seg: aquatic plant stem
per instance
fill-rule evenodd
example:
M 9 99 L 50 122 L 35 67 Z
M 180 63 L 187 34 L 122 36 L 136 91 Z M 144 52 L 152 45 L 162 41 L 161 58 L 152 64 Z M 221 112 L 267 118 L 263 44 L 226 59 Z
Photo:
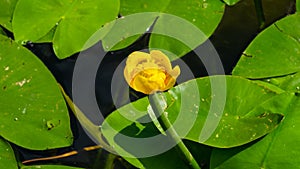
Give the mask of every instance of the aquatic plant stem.
M 100 130 L 100 127 L 92 123 L 84 114 L 73 102 L 70 97 L 66 94 L 62 86 L 59 83 L 59 87 L 68 105 L 78 120 L 81 124 L 94 138 L 100 145 L 101 147 L 106 149 L 107 151 L 114 152 L 113 148 L 104 141 L 103 137 L 102 139 L 102 134 Z
M 102 168 L 105 169 L 113 169 L 114 167 L 114 162 L 117 157 L 115 154 L 113 154 L 109 153 L 107 156 L 104 167 Z
M 162 93 L 157 92 L 153 94 L 150 94 L 149 97 L 149 101 L 153 111 L 157 118 L 159 116 L 158 121 L 163 129 L 168 132 L 166 132 L 167 136 L 168 134 L 174 142 L 177 143 L 176 147 L 177 147 L 179 151 L 183 156 L 184 160 L 189 164 L 191 168 L 196 169 L 201 169 L 197 162 L 192 155 L 179 136 L 173 127 L 167 116 L 166 112 L 163 110 L 167 107 L 163 107 L 162 105 L 166 105 L 166 103 L 162 94 Z
M 265 25 L 265 18 L 263 9 L 262 2 L 261 0 L 254 0 L 255 7 L 256 11 L 257 19 L 258 17 L 259 27 L 261 29 L 263 29 Z

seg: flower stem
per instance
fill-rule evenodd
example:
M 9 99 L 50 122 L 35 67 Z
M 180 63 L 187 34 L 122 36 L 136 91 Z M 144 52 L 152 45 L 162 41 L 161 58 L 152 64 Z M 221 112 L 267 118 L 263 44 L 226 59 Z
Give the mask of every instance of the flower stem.
M 107 156 L 107 158 L 103 169 L 113 169 L 114 167 L 114 162 L 117 157 L 115 154 L 111 154 L 110 152 Z
M 166 112 L 163 110 L 167 107 L 162 106 L 167 104 L 166 103 L 162 93 L 155 93 L 150 95 L 149 96 L 149 101 L 153 111 L 155 113 L 156 117 L 159 117 L 158 120 L 162 128 L 166 131 L 168 130 L 169 131 L 165 133 L 168 134 L 169 134 L 172 140 L 173 141 L 178 144 L 176 146 L 179 151 L 183 156 L 184 160 L 189 164 L 192 169 L 201 169 L 200 167 L 192 155 L 179 136 L 173 127 L 171 123 L 167 117 Z
M 101 147 L 106 149 L 107 151 L 114 152 L 113 148 L 102 138 L 102 134 L 99 126 L 96 125 L 92 123 L 78 107 L 74 104 L 72 100 L 65 92 L 62 86 L 60 84 L 59 87 L 68 105 L 74 114 L 77 119 L 81 124 L 88 132 L 88 133 L 92 135 L 95 140 L 99 143 Z

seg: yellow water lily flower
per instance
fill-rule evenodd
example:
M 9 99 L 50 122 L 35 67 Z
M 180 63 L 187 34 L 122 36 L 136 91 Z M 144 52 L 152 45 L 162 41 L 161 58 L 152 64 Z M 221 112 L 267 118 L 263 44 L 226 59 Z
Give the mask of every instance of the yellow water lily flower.
M 176 80 L 180 73 L 180 69 L 179 66 L 175 66 L 173 69 L 169 59 L 165 54 L 158 50 L 153 50 L 148 53 L 136 51 L 130 54 L 127 59 L 126 64 L 124 71 L 124 75 L 125 79 L 131 88 L 137 91 L 147 94 L 151 94 L 157 91 L 164 91 L 174 86 Z

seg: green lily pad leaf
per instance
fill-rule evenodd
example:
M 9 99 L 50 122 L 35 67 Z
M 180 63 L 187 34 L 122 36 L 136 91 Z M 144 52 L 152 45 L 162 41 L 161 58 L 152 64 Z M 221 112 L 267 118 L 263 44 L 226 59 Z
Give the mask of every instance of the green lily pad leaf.
M 270 104 L 279 106 L 283 109 L 285 109 L 285 117 L 281 124 L 271 133 L 262 139 L 255 143 L 242 148 L 234 149 L 215 149 L 212 154 L 211 161 L 211 168 L 224 169 L 230 168 L 233 169 L 263 168 L 281 169 L 283 166 L 287 168 L 298 168 L 300 164 L 300 159 L 298 158 L 300 154 L 300 149 L 298 145 L 300 141 L 300 136 L 299 129 L 300 119 L 299 115 L 300 101 L 299 97 L 289 93 L 285 93 L 275 99 L 275 97 Z
M 19 169 L 18 168 L 17 161 L 16 161 L 13 149 L 11 147 L 3 138 L 0 138 L 0 168 Z
M 242 0 L 223 0 L 226 4 L 230 6 L 234 5 L 240 1 Z
M 113 27 L 110 30 L 102 40 L 102 44 L 104 49 L 108 51 L 112 51 L 121 49 L 126 47 L 130 45 L 136 41 L 142 34 L 146 32 L 147 28 L 149 28 L 153 23 L 153 22 L 157 16 L 156 13 L 140 13 L 132 15 L 131 15 L 116 19 L 116 20 L 104 26 L 109 27 L 109 26 Z
M 56 28 L 58 27 L 53 27 L 46 35 L 39 39 L 34 42 L 39 43 L 47 43 L 48 41 L 48 43 L 52 42 L 53 38 L 55 34 Z
M 62 59 L 87 48 L 93 45 L 84 46 L 88 39 L 106 23 L 112 20 L 117 16 L 119 9 L 119 0 L 99 0 L 95 1 L 91 0 L 84 0 L 78 1 L 74 0 L 50 1 L 52 0 L 41 1 L 19 0 L 16 6 L 12 22 L 14 35 L 17 42 L 19 43 L 28 41 L 35 42 L 48 34 L 55 27 L 55 32 L 52 41 L 54 50 L 57 56 Z
M 263 78 L 279 76 L 285 75 L 297 72 L 300 70 L 300 45 L 299 41 L 300 37 L 300 14 L 295 14 L 286 17 L 275 23 L 266 29 L 257 36 L 251 43 L 247 48 L 236 66 L 233 71 L 233 75 L 237 75 L 246 77 L 251 78 Z
M 204 42 L 214 31 L 217 27 L 223 15 L 224 9 L 224 4 L 220 1 L 199 1 L 195 0 L 191 1 L 185 1 L 184 6 L 181 0 L 171 1 L 171 2 L 163 12 L 179 17 L 177 18 L 171 17 L 168 15 L 161 15 L 158 19 L 153 29 L 154 34 L 150 37 L 149 48 L 156 49 L 163 49 L 172 53 L 173 53 L 173 56 L 169 54 L 171 60 L 179 56 L 182 56 L 189 52 Z M 193 24 L 190 25 L 185 21 L 187 21 Z
M 212 106 L 220 105 L 225 101 L 220 100 L 216 100 L 214 104 L 212 104 L 214 101 L 213 97 L 218 97 L 218 93 L 213 93 L 210 88 L 202 88 L 206 85 L 211 83 L 209 78 L 205 78 L 198 81 L 199 91 L 201 95 L 201 101 L 197 119 L 195 122 L 194 126 L 184 138 L 194 141 L 200 141 L 201 143 L 215 147 L 233 147 L 245 144 L 262 136 L 268 133 L 276 127 L 283 117 L 280 111 L 262 111 L 261 107 L 264 102 L 282 92 L 281 90 L 272 90 L 264 86 L 258 85 L 242 78 L 228 76 L 226 79 L 227 86 L 225 106 L 223 110 L 223 114 L 214 113 L 212 118 L 209 113 Z M 219 117 L 216 116 L 221 116 L 220 120 L 216 129 L 212 132 L 210 137 L 202 143 L 201 138 L 201 134 L 205 134 L 205 131 L 199 132 L 199 129 L 203 128 L 206 123 L 211 124 L 216 122 Z M 166 110 L 171 109 L 171 112 L 176 112 L 180 108 L 174 104 Z M 180 88 L 175 88 L 170 90 L 173 91 L 175 95 L 180 95 L 180 93 L 185 91 L 175 90 Z M 175 121 L 177 117 L 170 113 L 169 117 L 171 121 Z M 184 88 L 188 88 L 189 84 L 185 83 L 180 87 Z M 245 88 L 250 89 L 246 92 Z M 236 91 L 232 91 L 233 87 Z M 217 76 L 216 79 L 221 78 Z
M 274 85 L 286 91 L 295 92 L 299 93 L 300 91 L 300 73 L 296 73 L 296 74 L 287 75 L 285 76 L 272 78 L 262 79 L 262 83 L 267 83 L 271 85 Z
M 0 122 L 1 126 L 0 135 L 10 142 L 29 149 L 42 150 L 67 146 L 72 145 L 72 135 L 70 127 L 70 122 L 67 108 L 56 81 L 50 72 L 38 58 L 25 48 L 19 45 L 12 40 L 4 36 L 0 36 L 0 108 Z
M 129 111 L 129 114 L 114 113 L 112 117 L 110 116 L 106 119 L 101 128 L 105 137 L 109 139 L 110 144 L 116 149 L 118 149 L 118 152 L 124 154 L 123 158 L 138 168 L 154 168 L 175 169 L 173 168 L 190 169 L 189 165 L 184 162 L 179 154 L 176 149 L 177 148 L 172 148 L 166 152 L 162 152 L 162 153 L 155 156 L 140 158 L 134 158 L 126 156 L 127 152 L 122 149 L 118 143 L 122 144 L 122 140 L 117 137 L 122 137 L 122 133 L 123 134 L 134 137 L 141 138 L 149 137 L 159 135 L 160 131 L 152 123 L 142 124 L 136 123 L 136 124 L 126 118 L 135 117 L 138 119 L 144 119 L 145 113 L 136 114 L 131 110 L 135 109 L 139 112 L 147 112 L 147 105 L 149 103 L 147 98 L 143 98 L 133 103 L 135 108 L 128 106 L 124 106 L 121 111 Z M 193 149 L 194 148 L 199 150 L 200 146 L 193 145 Z M 114 132 L 116 131 L 111 130 L 110 126 L 112 126 L 115 130 L 121 133 Z M 146 147 L 144 147 L 143 150 L 144 152 Z M 119 125 L 115 124 L 119 122 Z M 176 163 L 173 162 L 176 160 Z
M 23 169 L 84 169 L 82 168 L 68 166 L 58 165 L 36 165 L 34 166 L 24 166 L 20 168 Z
M 12 32 L 12 22 L 11 24 L 13 14 L 16 4 L 18 0 L 1 0 L 0 2 L 0 6 L 3 8 L 0 10 L 0 25 L 7 29 L 8 30 Z
M 283 117 L 281 110 L 264 103 L 283 92 L 280 89 L 272 90 L 267 87 L 239 77 L 229 76 L 212 76 L 189 81 L 171 89 L 164 94 L 166 99 L 168 116 L 178 134 L 181 138 L 211 146 L 224 148 L 233 147 L 245 144 L 263 136 L 272 131 L 281 121 Z M 103 134 L 111 145 L 115 147 L 116 151 L 123 156 L 136 156 L 141 155 L 134 151 L 139 150 L 138 144 L 132 143 L 134 141 L 123 136 L 142 139 L 144 147 L 150 147 L 153 152 L 156 147 L 163 146 L 161 141 L 155 142 L 150 146 L 145 145 L 147 137 L 151 137 L 162 134 L 151 121 L 147 113 L 149 104 L 148 98 L 144 98 L 123 107 L 114 112 L 107 117 L 101 127 Z M 145 158 L 133 159 L 127 160 L 138 167 L 143 166 Z M 168 155 L 168 157 L 172 162 L 174 159 Z M 196 95 L 199 90 L 200 97 Z M 209 110 L 212 106 L 212 111 Z
M 159 1 L 151 2 L 144 0 L 139 0 L 127 1 L 123 0 L 121 3 L 120 13 L 123 17 L 119 19 L 125 20 L 128 16 L 132 19 L 132 15 L 136 15 L 138 20 L 131 22 L 126 22 L 130 26 L 125 25 L 126 30 L 121 31 L 118 29 L 114 29 L 117 31 L 111 31 L 110 34 L 119 35 L 117 39 L 119 40 L 128 41 L 117 45 L 119 47 L 114 47 L 115 43 L 111 43 L 110 41 L 116 41 L 116 40 L 108 38 L 104 40 L 104 44 L 109 44 L 112 46 L 106 45 L 107 49 L 112 50 L 124 48 L 131 44 L 136 39 L 146 32 L 155 21 L 152 32 L 150 37 L 149 48 L 154 49 L 160 48 L 159 49 L 168 51 L 174 55 L 169 57 L 172 61 L 175 57 L 177 58 L 182 56 L 204 42 L 214 31 L 222 18 L 224 10 L 224 2 L 211 0 L 205 1 L 199 1 L 195 0 L 189 1 L 182 1 L 178 0 L 172 1 Z M 130 29 L 132 27 L 138 28 L 138 30 Z M 142 32 L 138 31 L 142 28 Z M 131 37 L 130 40 L 126 38 Z M 139 26 L 142 21 L 141 27 Z

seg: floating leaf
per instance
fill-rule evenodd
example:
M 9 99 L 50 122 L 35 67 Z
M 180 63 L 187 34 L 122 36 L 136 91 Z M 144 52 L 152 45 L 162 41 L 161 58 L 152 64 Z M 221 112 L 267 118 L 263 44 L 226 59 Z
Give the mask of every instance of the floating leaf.
M 146 32 L 149 27 L 153 24 L 153 22 L 157 16 L 155 13 L 137 13 L 137 14 L 126 16 L 121 17 L 123 18 L 119 18 L 105 26 L 105 27 L 109 27 L 109 26 L 113 27 L 111 29 L 102 40 L 102 44 L 104 49 L 108 51 L 111 50 L 118 50 L 126 47 L 130 45 L 136 41 L 140 36 Z
M 266 29 L 257 36 L 251 43 L 247 48 L 236 66 L 233 71 L 233 75 L 237 75 L 246 77 L 251 78 L 263 78 L 279 76 L 285 75 L 297 72 L 299 72 L 300 68 L 300 45 L 299 41 L 300 37 L 300 14 L 295 14 L 286 17 L 275 23 Z
M 121 5 L 120 12 L 123 17 L 119 20 L 125 20 L 128 18 L 132 18 L 136 17 L 136 21 L 130 22 L 123 22 L 124 26 L 117 25 L 126 30 L 115 29 L 115 31 L 111 31 L 103 41 L 104 44 L 106 44 L 105 48 L 114 50 L 127 47 L 133 40 L 138 38 L 142 34 L 147 31 L 154 22 L 156 20 L 150 37 L 149 48 L 155 49 L 156 48 L 168 51 L 174 55 L 169 57 L 173 60 L 177 57 L 182 56 L 204 42 L 214 31 L 222 18 L 224 10 L 224 2 L 211 0 L 205 1 L 199 1 L 195 0 L 189 1 L 182 1 L 178 0 L 172 1 L 167 1 L 163 0 L 157 1 L 136 0 L 128 1 L 122 0 Z M 110 41 L 116 41 L 121 43 L 117 47 L 113 46 L 117 44 Z M 138 30 L 130 29 L 133 27 L 138 28 Z M 108 37 L 115 37 L 113 39 Z M 130 40 L 126 38 L 131 37 Z M 121 42 L 123 40 L 128 42 Z M 115 36 L 117 33 L 118 37 Z
M 72 135 L 70 127 L 70 122 L 66 105 L 58 87 L 57 82 L 49 71 L 39 59 L 25 48 L 17 44 L 12 40 L 1 35 L 0 38 L 0 89 L 0 122 L 1 126 L 0 135 L 11 142 L 20 146 L 30 149 L 34 149 L 43 150 L 53 148 L 68 146 L 72 144 Z M 52 128 L 48 128 L 50 124 Z
M 285 117 L 281 124 L 271 133 L 262 139 L 255 143 L 247 146 L 238 148 L 230 149 L 215 149 L 212 154 L 211 161 L 211 168 L 224 169 L 230 168 L 233 169 L 263 168 L 281 169 L 284 165 L 285 168 L 298 168 L 300 164 L 300 159 L 298 158 L 300 155 L 300 149 L 298 145 L 300 141 L 300 132 L 299 134 L 300 126 L 300 119 L 299 115 L 300 101 L 299 97 L 289 93 L 285 93 L 273 99 L 268 103 L 272 106 L 276 105 L 276 107 L 283 109 L 285 113 Z
M 16 6 L 12 22 L 14 35 L 17 42 L 19 43 L 28 41 L 35 42 L 39 41 L 40 39 L 48 34 L 55 28 L 55 32 L 52 40 L 55 53 L 59 58 L 63 59 L 92 45 L 84 46 L 91 36 L 97 31 L 106 23 L 112 20 L 117 16 L 119 8 L 119 0 L 99 0 L 95 1 L 91 0 L 79 0 L 81 1 L 73 0 L 69 1 L 69 0 L 54 1 L 50 0 L 41 1 L 37 0 L 19 0 Z M 49 37 L 45 39 L 49 41 Z M 99 40 L 102 38 L 98 36 Z
M 214 89 L 209 86 L 212 82 L 210 78 L 205 78 L 198 81 L 199 90 L 201 97 L 201 101 L 197 119 L 193 127 L 185 138 L 215 147 L 233 147 L 241 145 L 256 139 L 268 133 L 278 125 L 282 118 L 282 115 L 273 113 L 284 113 L 279 111 L 263 111 L 260 109 L 264 102 L 282 92 L 281 90 L 275 91 L 265 87 L 253 83 L 245 79 L 234 77 L 227 77 L 226 80 L 226 100 L 225 106 L 222 112 L 211 112 L 214 106 L 220 106 L 224 100 L 218 100 L 222 97 L 220 93 L 213 92 Z M 209 126 L 218 121 L 218 125 L 215 131 L 199 131 L 207 122 Z M 201 140 L 201 134 L 205 135 L 206 132 L 210 132 L 211 136 L 203 142 Z M 181 107 L 169 106 L 170 112 L 176 112 Z M 180 95 L 180 93 L 185 91 L 180 91 L 180 88 L 174 88 L 173 91 L 176 95 Z M 169 112 L 169 119 L 175 121 L 178 116 L 173 116 L 173 114 Z M 183 88 L 188 88 L 190 84 L 186 83 L 179 86 Z M 188 124 L 189 119 L 187 118 L 185 124 Z M 215 79 L 217 84 L 218 75 Z M 222 88 L 219 83 L 218 88 Z M 235 89 L 234 91 L 230 89 Z M 210 129 L 209 127 L 205 129 Z
M 224 9 L 224 4 L 220 1 L 201 1 L 195 0 L 191 1 L 187 1 L 183 4 L 181 0 L 172 1 L 163 12 L 173 15 L 177 16 L 179 18 L 174 18 L 167 15 L 161 15 L 158 19 L 153 29 L 154 35 L 150 36 L 149 48 L 156 48 L 163 49 L 169 51 L 173 53 L 177 56 L 182 56 L 195 48 L 199 45 L 203 43 L 214 31 L 220 22 L 223 15 Z M 183 19 L 193 24 L 196 27 L 193 27 L 180 19 Z M 160 34 L 155 34 L 157 32 Z
M 12 22 L 12 17 L 14 10 L 15 7 L 18 0 L 0 0 L 0 6 L 2 7 L 0 11 L 0 25 L 7 29 L 7 30 L 12 31 L 12 25 L 11 20 Z
M 10 145 L 2 138 L 0 138 L 0 168 L 17 169 L 18 169 L 17 162 L 15 158 L 14 152 Z
M 232 6 L 234 5 L 240 1 L 242 0 L 223 0 L 227 5 Z
M 283 92 L 279 89 L 271 90 L 266 87 L 242 78 L 227 76 L 212 76 L 189 81 L 171 89 L 165 93 L 168 105 L 168 108 L 164 111 L 168 112 L 168 117 L 174 126 L 173 127 L 182 138 L 201 143 L 215 147 L 233 147 L 245 144 L 254 140 L 272 131 L 280 122 L 283 116 L 281 110 L 264 103 Z M 146 139 L 160 134 L 159 130 L 151 123 L 151 119 L 147 113 L 149 102 L 147 98 L 144 98 L 118 109 L 108 116 L 102 125 L 102 132 L 111 145 L 123 156 L 134 156 L 145 155 L 142 153 L 154 152 L 157 147 L 165 147 L 170 145 L 162 141 L 150 142 L 152 146 L 146 145 Z M 131 159 L 127 160 L 138 167 L 143 166 L 145 159 Z M 131 138 L 140 138 L 142 144 L 134 143 Z M 174 161 L 170 155 L 167 155 L 169 160 Z M 200 97 L 196 94 L 199 90 Z M 160 157 L 155 155 L 153 158 Z M 172 149 L 166 152 L 168 154 Z M 142 148 L 143 152 L 139 153 Z M 193 124 L 192 118 L 195 120 Z
M 147 98 L 143 98 L 133 103 L 134 108 L 129 106 L 124 106 L 121 111 L 124 112 L 128 111 L 128 114 L 122 114 L 118 112 L 114 112 L 113 115 L 108 117 L 103 124 L 101 128 L 105 137 L 110 139 L 108 140 L 114 148 L 119 150 L 119 153 L 126 154 L 122 148 L 118 144 L 122 144 L 122 142 L 130 145 L 130 141 L 129 143 L 128 140 L 121 140 L 123 134 L 130 136 L 139 138 L 140 137 L 149 137 L 154 136 L 160 134 L 160 133 L 152 123 L 143 124 L 143 125 L 133 123 L 126 118 L 135 118 L 147 121 L 147 116 L 145 119 L 144 117 L 147 111 L 147 105 L 149 103 Z M 139 168 L 156 168 L 175 169 L 173 168 L 189 169 L 190 167 L 183 161 L 182 161 L 180 156 L 175 148 L 173 148 L 168 151 L 151 157 L 139 158 L 132 158 L 124 156 L 122 157 L 135 166 Z M 157 148 L 144 146 L 144 148 L 140 149 L 142 153 L 149 153 L 148 150 Z M 114 131 L 109 128 L 111 126 L 117 131 Z M 136 147 L 136 151 L 137 150 L 142 147 Z M 153 146 L 157 146 L 156 143 L 153 143 Z M 160 147 L 164 145 L 157 145 Z M 173 163 L 175 159 L 176 163 Z M 136 109 L 136 111 L 132 110 Z M 116 132 L 119 131 L 120 133 Z
M 272 78 L 262 79 L 262 81 L 259 81 L 265 84 L 268 83 L 271 85 L 274 85 L 281 88 L 282 89 L 286 91 L 295 92 L 299 93 L 300 91 L 300 73 L 296 73 L 296 74 L 287 75 L 285 76 Z

